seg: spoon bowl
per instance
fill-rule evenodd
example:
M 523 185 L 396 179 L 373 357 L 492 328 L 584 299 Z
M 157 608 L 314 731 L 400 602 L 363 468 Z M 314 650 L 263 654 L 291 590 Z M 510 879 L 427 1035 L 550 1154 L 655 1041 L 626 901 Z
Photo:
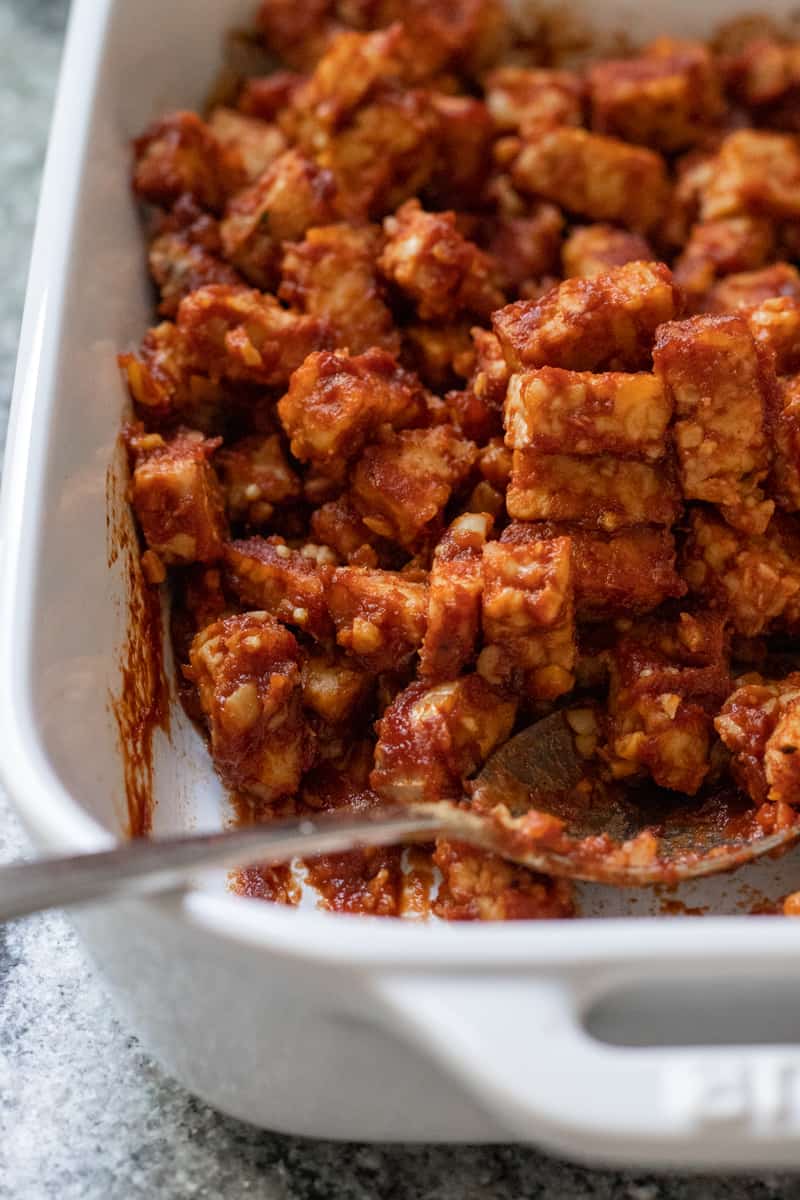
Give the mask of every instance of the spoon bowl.
M 434 807 L 448 835 L 477 843 L 521 864 L 549 874 L 616 885 L 669 884 L 726 871 L 790 845 L 800 837 L 800 821 L 779 830 L 766 829 L 759 821 L 759 811 L 745 795 L 728 786 L 691 798 L 650 785 L 635 787 L 605 780 L 579 753 L 567 710 L 560 710 L 526 728 L 494 753 L 472 785 L 469 803 L 418 806 L 428 811 Z

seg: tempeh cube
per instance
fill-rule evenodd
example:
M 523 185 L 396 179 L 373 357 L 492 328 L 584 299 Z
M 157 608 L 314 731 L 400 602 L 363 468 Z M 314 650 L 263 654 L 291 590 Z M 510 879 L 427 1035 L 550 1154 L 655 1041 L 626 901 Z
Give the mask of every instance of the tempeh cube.
M 471 332 L 475 348 L 475 364 L 469 382 L 470 389 L 487 408 L 502 410 L 510 375 L 501 344 L 497 336 L 489 331 L 474 327 Z
M 150 423 L 172 424 L 179 416 L 194 426 L 206 430 L 208 422 L 203 418 L 214 416 L 224 399 L 224 386 L 193 369 L 187 361 L 184 338 L 173 322 L 165 321 L 147 331 L 138 353 L 119 354 L 118 362 L 125 374 L 128 387 L 135 403 Z
M 407 201 L 393 216 L 385 218 L 384 227 L 387 240 L 378 261 L 381 272 L 412 299 L 423 320 L 450 318 L 458 311 L 465 310 L 486 316 L 504 303 L 504 297 L 496 282 L 494 265 L 488 256 L 458 231 L 454 212 L 431 213 L 423 211 L 417 199 Z
M 493 314 L 493 326 L 511 370 L 520 370 L 526 367 L 553 366 L 573 370 L 638 370 L 649 366 L 655 333 L 659 325 L 674 318 L 679 312 L 679 297 L 668 268 L 662 264 L 634 262 L 589 279 L 571 279 L 559 285 L 537 300 L 518 301 Z
M 458 380 L 468 377 L 473 367 L 475 355 L 468 320 L 458 320 L 448 324 L 419 322 L 407 325 L 403 330 L 404 348 L 408 359 L 427 386 L 441 393 Z
M 567 536 L 571 539 L 576 617 L 580 620 L 593 621 L 644 613 L 656 608 L 665 600 L 683 596 L 688 587 L 675 570 L 675 545 L 671 531 L 642 525 L 609 533 L 583 528 L 573 523 L 528 523 L 512 522 L 501 534 L 501 543 L 523 544 Z
M 196 113 L 189 111 L 175 111 L 153 121 L 134 142 L 135 165 L 133 175 L 133 189 L 138 196 L 153 204 L 169 207 L 185 195 L 190 195 L 203 207 L 217 212 L 223 207 L 226 197 L 244 182 L 244 171 L 239 155 L 226 150 L 209 127 Z
M 428 605 L 428 584 L 408 579 L 399 573 L 355 566 L 337 568 L 333 573 L 328 593 L 329 610 L 336 629 L 337 642 L 369 671 L 400 671 L 421 645 L 426 628 Z
M 516 714 L 516 701 L 498 694 L 482 677 L 473 674 L 442 683 L 415 682 L 400 693 L 384 712 L 377 726 L 378 740 L 375 750 L 375 768 L 370 777 L 371 786 L 381 797 L 396 803 L 435 802 L 444 799 L 459 799 L 463 793 L 464 782 L 476 772 L 494 748 L 509 737 Z
M 452 423 L 465 437 L 479 445 L 499 435 L 502 429 L 502 418 L 500 413 L 489 406 L 469 388 L 453 390 L 446 393 L 445 400 L 447 416 Z
M 573 917 L 576 913 L 572 881 L 543 875 L 512 863 L 498 855 L 469 845 L 439 838 L 432 860 L 443 876 L 433 906 L 434 914 L 444 920 L 481 920 L 490 921 L 560 919 Z
M 278 126 L 254 115 L 249 115 L 232 108 L 217 105 L 209 116 L 208 125 L 218 142 L 225 150 L 238 156 L 243 168 L 246 183 L 253 183 L 286 148 L 286 140 Z
M 383 239 L 377 226 L 340 223 L 309 229 L 303 241 L 286 246 L 281 266 L 280 298 L 308 314 L 329 319 L 340 345 L 355 356 L 376 346 L 396 353 L 400 347 L 400 335 L 394 328 L 392 315 L 386 301 L 384 288 L 377 271 L 376 260 Z
M 374 683 L 374 678 L 340 651 L 328 651 L 320 649 L 308 653 L 303 662 L 301 672 L 303 705 L 332 726 L 340 725 L 352 718 L 357 718 L 360 710 L 365 707 Z
M 707 184 L 714 167 L 714 154 L 712 148 L 696 148 L 682 155 L 675 161 L 675 180 L 670 193 L 666 214 L 659 228 L 659 235 L 665 244 L 676 249 L 681 249 L 689 237 L 691 228 L 699 219 L 702 191 Z
M 347 484 L 348 464 L 344 458 L 340 458 L 321 463 L 311 464 L 305 471 L 303 477 L 303 493 L 306 500 L 313 505 L 319 505 L 340 496 Z
M 565 125 L 553 129 L 531 132 L 511 166 L 512 180 L 521 191 L 557 203 L 569 212 L 597 221 L 612 221 L 644 234 L 656 226 L 665 213 L 668 196 L 667 174 L 663 158 L 651 150 L 609 137 Z
M 614 454 L 618 456 L 654 460 L 664 456 L 666 431 L 672 414 L 672 403 L 659 380 L 652 374 L 640 374 L 575 372 L 551 367 L 543 367 L 536 370 L 513 374 L 509 382 L 504 412 L 507 445 L 516 450 L 529 449 L 555 454 L 567 448 L 574 455 Z
M 794 41 L 784 43 L 770 36 L 772 30 L 764 29 L 764 36 L 749 37 L 745 44 L 724 61 L 725 77 L 728 88 L 741 102 L 750 107 L 770 106 L 768 112 L 772 115 L 772 106 L 794 95 L 800 83 L 800 45 Z
M 328 0 L 260 0 L 255 16 L 256 29 L 269 52 L 291 66 L 294 72 L 312 70 L 325 51 L 338 28 L 332 18 L 332 7 Z M 278 107 L 282 108 L 291 93 L 286 94 L 286 83 L 279 95 Z M 274 78 L 270 74 L 263 82 L 269 82 Z M 290 72 L 280 72 L 280 76 L 288 76 Z M 302 81 L 303 76 L 294 76 L 295 80 Z
M 543 454 L 533 450 L 514 450 L 512 476 L 506 499 L 509 515 L 518 520 L 530 521 L 541 520 L 572 521 L 609 532 L 627 526 L 642 524 L 671 525 L 680 510 L 680 495 L 671 462 L 649 464 L 605 455 L 585 458 L 563 454 Z
M 280 123 L 292 140 L 320 148 L 324 143 L 324 136 L 348 124 L 363 105 L 376 95 L 409 86 L 413 72 L 409 41 L 399 23 L 393 23 L 387 28 L 374 28 L 364 32 L 337 31 L 298 88 L 292 92 L 290 107 L 280 112 Z
M 310 520 L 311 533 L 317 543 L 330 547 L 341 561 L 364 566 L 378 566 L 378 551 L 383 541 L 367 527 L 346 494 L 324 504 L 312 513 Z
M 750 329 L 757 343 L 763 346 L 774 355 L 776 371 L 780 374 L 790 374 L 800 371 L 800 300 L 789 297 L 767 299 L 746 314 Z
M 371 92 L 385 85 L 409 82 L 411 67 L 408 51 L 409 47 L 403 30 L 398 24 L 387 28 L 364 33 L 346 32 L 329 43 L 308 77 L 299 88 L 292 93 L 290 108 L 281 112 L 283 126 L 297 139 L 312 146 L 320 146 L 324 134 L 343 124 Z M 302 18 L 308 22 L 308 13 Z
M 281 127 L 293 143 L 334 174 L 337 186 L 337 204 L 341 217 L 360 220 L 390 211 L 427 184 L 436 166 L 438 117 L 427 91 L 406 88 L 414 59 L 400 25 L 367 33 L 345 33 L 332 40 L 310 78 L 293 93 L 291 106 L 282 113 Z
M 214 252 L 185 232 L 167 231 L 158 235 L 150 245 L 148 263 L 151 275 L 160 293 L 159 315 L 173 318 L 182 299 L 198 288 L 211 284 L 242 285 L 243 281 L 238 272 Z
M 689 535 L 682 550 L 680 570 L 691 590 L 713 608 L 726 613 L 737 633 L 746 636 L 757 636 L 771 629 L 797 601 L 800 590 L 800 565 L 793 561 L 778 531 L 770 527 L 766 535 L 747 535 L 731 528 L 709 510 L 697 508 L 691 512 Z
M 144 433 L 141 427 L 127 431 L 127 442 L 134 463 L 130 487 L 130 500 L 149 548 L 166 564 L 182 564 L 213 561 L 221 556 L 226 531 L 224 495 L 210 460 L 221 439 L 206 439 L 199 431 L 182 429 L 168 439 L 154 433 Z
M 350 220 L 377 219 L 417 194 L 434 175 L 439 160 L 438 147 L 439 117 L 427 91 L 385 88 L 370 102 L 362 105 L 343 128 L 325 139 L 316 157 L 321 164 L 332 171 L 337 184 L 337 208 L 341 217 Z
M 236 99 L 236 107 L 239 112 L 269 122 L 276 120 L 279 115 L 290 103 L 295 92 L 305 81 L 304 76 L 293 71 L 277 70 L 266 75 L 255 76 L 244 81 Z M 288 7 L 288 0 L 278 0 L 274 7 Z M 295 15 L 301 14 L 301 21 L 306 24 L 302 9 L 294 6 Z
M 775 505 L 765 500 L 760 486 L 770 467 L 770 448 L 767 434 L 769 414 L 774 399 L 775 379 L 771 362 L 758 350 L 744 315 L 698 316 L 664 325 L 658 333 L 654 355 L 655 370 L 673 400 L 677 419 L 674 430 L 682 492 L 687 499 L 706 500 L 720 505 L 726 520 L 738 528 L 757 533 L 764 531 Z
M 430 97 L 438 127 L 436 137 L 439 161 L 426 190 L 435 201 L 434 207 L 440 209 L 453 205 L 462 208 L 480 200 L 490 166 L 493 131 L 491 118 L 484 102 L 472 96 L 431 92 Z
M 707 46 L 699 42 L 681 41 L 664 37 L 651 44 L 636 58 L 602 61 L 589 68 L 588 79 L 593 129 L 670 153 L 690 146 L 706 137 L 710 125 L 722 115 L 723 107 L 718 69 Z
M 800 217 L 800 147 L 794 136 L 751 129 L 740 129 L 725 138 L 713 162 L 713 168 L 702 191 L 700 218 L 704 221 L 739 215 L 759 215 L 778 220 L 791 220 Z
M 288 392 L 279 402 L 278 413 L 291 443 L 292 453 L 302 461 L 310 461 L 323 465 L 358 455 L 367 441 L 384 425 L 400 428 L 418 422 L 426 412 L 422 389 L 414 375 L 400 368 L 392 355 L 376 348 L 359 355 L 322 352 L 309 355 L 292 377 Z
M 477 448 L 450 425 L 439 425 L 426 429 L 407 430 L 398 434 L 388 433 L 380 441 L 368 446 L 355 466 L 352 475 L 351 497 L 366 525 L 376 533 L 405 545 L 411 544 L 426 530 L 445 507 L 454 488 L 464 480 L 476 460 Z
M 413 48 L 412 65 L 417 79 L 426 79 L 445 68 L 470 78 L 483 71 L 497 60 L 508 44 L 508 15 L 505 5 L 498 0 L 379 0 L 375 9 L 376 23 L 384 24 L 390 21 L 402 21 Z
M 331 637 L 332 628 L 327 605 L 327 591 L 336 557 L 325 547 L 306 546 L 302 551 L 290 549 L 279 536 L 267 538 L 256 537 L 230 542 L 225 547 L 226 580 L 231 591 L 243 605 L 265 609 L 280 620 L 297 627 L 319 639 Z
M 426 81 L 444 70 L 471 77 L 480 72 L 495 61 L 507 44 L 509 30 L 507 12 L 500 0 L 371 0 L 368 5 L 351 5 L 349 20 L 360 24 L 366 15 L 369 23 L 379 28 L 394 22 L 401 22 L 409 42 L 409 69 L 414 80 Z M 341 3 L 337 6 L 338 16 L 348 18 L 348 7 Z
M 233 521 L 244 521 L 251 525 L 264 524 L 273 515 L 275 506 L 301 495 L 301 487 L 299 479 L 288 463 L 280 436 L 274 433 L 266 437 L 257 435 L 249 436 L 225 446 L 219 453 L 216 460 L 226 494 L 228 514 Z
M 473 657 L 480 624 L 480 607 L 483 582 L 481 562 L 483 549 L 492 528 L 493 520 L 490 514 L 465 513 L 456 519 L 445 533 L 435 549 L 429 579 L 429 606 L 427 628 L 420 652 L 419 675 L 428 679 L 453 679 Z
M 506 445 L 503 438 L 498 436 L 490 439 L 488 443 L 479 450 L 477 463 L 478 469 L 483 477 L 497 489 L 504 492 L 510 483 L 512 464 L 512 453 Z
M 729 696 L 715 722 L 716 729 L 725 745 L 733 754 L 732 770 L 737 781 L 757 805 L 771 804 L 797 807 L 800 803 L 800 673 L 794 673 L 779 681 L 764 681 L 758 677 L 747 679 Z
M 741 215 L 700 222 L 693 225 L 674 267 L 674 279 L 689 301 L 691 311 L 704 308 L 707 295 L 719 277 L 756 270 L 762 267 L 775 255 L 775 226 L 768 218 L 750 215 Z
M 301 703 L 301 652 L 293 635 L 265 612 L 251 612 L 218 620 L 196 636 L 190 650 L 191 672 L 210 731 L 212 756 L 225 785 L 252 793 L 268 803 L 296 792 L 304 771 L 312 764 L 313 744 L 303 718 Z
M 186 360 L 189 366 L 214 378 L 221 378 L 273 387 L 285 386 L 293 372 L 312 351 L 328 347 L 332 341 L 330 325 L 318 317 L 290 312 L 284 309 L 274 297 L 253 289 L 220 285 L 209 285 L 193 292 L 181 301 L 177 316 L 177 327 L 183 339 Z
M 517 545 L 492 542 L 484 547 L 482 565 L 483 578 L 482 621 L 484 647 L 478 658 L 477 670 L 491 685 L 507 688 L 529 700 L 552 699 L 570 690 L 573 686 L 576 655 L 571 544 L 569 538 L 556 538 L 533 545 Z
M 707 311 L 715 313 L 729 312 L 733 310 L 754 308 L 770 298 L 785 297 L 800 299 L 800 273 L 791 263 L 777 262 L 761 269 L 731 274 L 719 281 L 710 289 L 704 305 Z
M 623 778 L 646 771 L 659 786 L 695 795 L 709 771 L 714 715 L 731 686 L 722 620 L 711 613 L 695 617 L 682 612 L 676 625 L 662 621 L 645 621 L 620 638 L 608 657 L 611 674 L 609 743 L 607 753 L 613 775 Z
M 272 289 L 278 282 L 283 242 L 299 239 L 312 225 L 323 225 L 334 217 L 333 201 L 335 189 L 333 176 L 295 148 L 280 155 L 253 184 L 237 193 L 228 203 L 220 229 L 225 256 L 254 284 L 263 289 Z
M 574 228 L 564 242 L 562 249 L 563 274 L 567 278 L 577 277 L 590 278 L 631 262 L 640 261 L 652 261 L 655 256 L 647 240 L 640 234 L 620 229 L 604 223 L 598 223 Z
M 559 274 L 559 256 L 561 249 L 564 218 L 558 206 L 543 202 L 531 204 L 527 201 L 521 201 L 522 213 L 498 214 L 486 222 L 487 237 L 486 248 L 496 264 L 500 286 L 506 290 L 518 290 L 534 281 Z M 652 258 L 651 253 L 643 257 Z
M 583 122 L 583 101 L 584 85 L 578 73 L 561 70 L 506 66 L 496 68 L 487 74 L 484 80 L 486 103 L 496 129 L 500 132 L 520 132 L 524 135 L 537 129 L 569 125 L 580 126 Z

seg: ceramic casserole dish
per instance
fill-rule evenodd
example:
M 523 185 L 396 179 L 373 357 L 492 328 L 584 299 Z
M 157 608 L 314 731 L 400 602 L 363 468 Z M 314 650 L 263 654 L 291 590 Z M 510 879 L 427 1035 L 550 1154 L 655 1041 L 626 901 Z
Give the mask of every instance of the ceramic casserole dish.
M 681 891 L 673 906 L 708 907 L 716 914 L 701 921 L 663 915 L 663 896 L 586 887 L 577 921 L 471 926 L 339 916 L 316 911 L 312 902 L 294 911 L 231 895 L 213 872 L 185 894 L 86 910 L 75 921 L 144 1045 L 188 1088 L 231 1115 L 277 1130 L 330 1138 L 432 1141 L 529 1141 L 591 1161 L 698 1167 L 765 1168 L 800 1165 L 800 922 L 742 915 L 749 894 L 779 895 L 800 886 L 798 853 Z M 40 852 L 89 850 L 111 843 L 125 825 L 129 795 L 153 786 L 155 834 L 220 825 L 226 805 L 201 739 L 173 699 L 169 726 L 155 731 L 151 760 L 120 744 L 137 730 L 121 709 L 125 676 L 148 680 L 136 623 L 147 616 L 137 591 L 117 440 L 127 398 L 116 367 L 116 352 L 137 340 L 151 313 L 138 213 L 128 190 L 130 138 L 167 107 L 198 106 L 215 74 L 224 32 L 251 17 L 252 1 L 75 0 L 43 188 L 17 372 L 3 488 L 0 644 L 2 778 Z M 621 0 L 576 3 L 569 8 L 604 31 L 627 28 L 639 41 L 663 31 L 695 37 L 747 5 L 716 0 L 643 5 Z M 791 3 L 764 3 L 764 11 L 789 12 Z

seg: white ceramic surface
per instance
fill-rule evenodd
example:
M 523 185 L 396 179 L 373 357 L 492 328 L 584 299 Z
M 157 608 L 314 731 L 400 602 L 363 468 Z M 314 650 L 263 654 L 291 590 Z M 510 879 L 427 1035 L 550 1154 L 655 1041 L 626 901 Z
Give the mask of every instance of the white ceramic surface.
M 664 899 L 652 894 L 586 888 L 582 900 L 587 920 L 458 928 L 291 911 L 226 895 L 218 877 L 208 876 L 186 897 L 84 912 L 78 923 L 129 1019 L 149 1047 L 185 1085 L 235 1116 L 294 1133 L 368 1140 L 532 1140 L 594 1161 L 739 1167 L 800 1165 L 800 1023 L 794 1018 L 800 971 L 800 922 L 738 917 L 652 919 Z M 45 177 L 22 336 L 4 479 L 0 579 L 0 770 L 27 826 L 41 850 L 86 849 L 112 840 L 125 807 L 121 763 L 109 698 L 119 692 L 118 651 L 125 637 L 124 560 L 107 565 L 106 483 L 125 400 L 114 353 L 137 342 L 152 317 L 138 216 L 128 190 L 129 138 L 166 106 L 198 105 L 215 71 L 224 30 L 251 17 L 252 3 L 190 0 L 75 0 Z M 225 804 L 200 740 L 176 707 L 171 736 L 157 743 L 157 831 L 219 824 Z M 586 3 L 569 7 L 643 38 L 664 29 L 700 34 L 743 5 L 720 1 L 651 3 Z M 752 904 L 752 890 L 775 896 L 800 885 L 800 859 L 793 855 L 741 875 L 685 889 L 681 900 L 732 914 Z

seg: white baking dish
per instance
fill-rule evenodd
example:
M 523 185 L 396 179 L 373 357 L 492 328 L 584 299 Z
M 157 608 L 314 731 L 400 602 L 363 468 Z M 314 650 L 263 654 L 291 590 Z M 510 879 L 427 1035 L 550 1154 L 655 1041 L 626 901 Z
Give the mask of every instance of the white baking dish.
M 326 1137 L 409 1140 L 532 1140 L 572 1155 L 610 1162 L 729 1167 L 800 1165 L 800 921 L 733 916 L 694 920 L 632 916 L 659 910 L 659 897 L 593 889 L 584 894 L 584 911 L 614 919 L 455 927 L 290 911 L 228 895 L 212 875 L 187 896 L 84 912 L 79 926 L 143 1042 L 188 1088 L 236 1116 L 279 1130 Z M 114 352 L 137 341 L 151 317 L 138 216 L 128 191 L 129 139 L 152 115 L 170 106 L 198 104 L 215 72 L 224 29 L 250 18 L 251 1 L 77 0 L 74 7 L 43 190 L 21 346 L 4 481 L 0 583 L 0 756 L 3 778 L 39 848 L 54 851 L 101 846 L 118 833 L 124 808 L 122 768 L 110 698 L 119 693 L 119 650 L 126 636 L 126 556 L 106 558 L 107 479 L 125 400 Z M 156 749 L 156 831 L 219 822 L 224 805 L 198 736 L 174 712 L 171 741 L 161 734 Z M 642 38 L 663 30 L 700 34 L 744 4 L 674 0 L 670 3 L 586 2 L 570 12 L 590 11 L 604 29 L 625 28 Z M 733 913 L 748 900 L 741 881 L 777 895 L 800 885 L 797 855 L 684 893 L 683 901 Z M 793 0 L 763 8 L 790 10 Z

